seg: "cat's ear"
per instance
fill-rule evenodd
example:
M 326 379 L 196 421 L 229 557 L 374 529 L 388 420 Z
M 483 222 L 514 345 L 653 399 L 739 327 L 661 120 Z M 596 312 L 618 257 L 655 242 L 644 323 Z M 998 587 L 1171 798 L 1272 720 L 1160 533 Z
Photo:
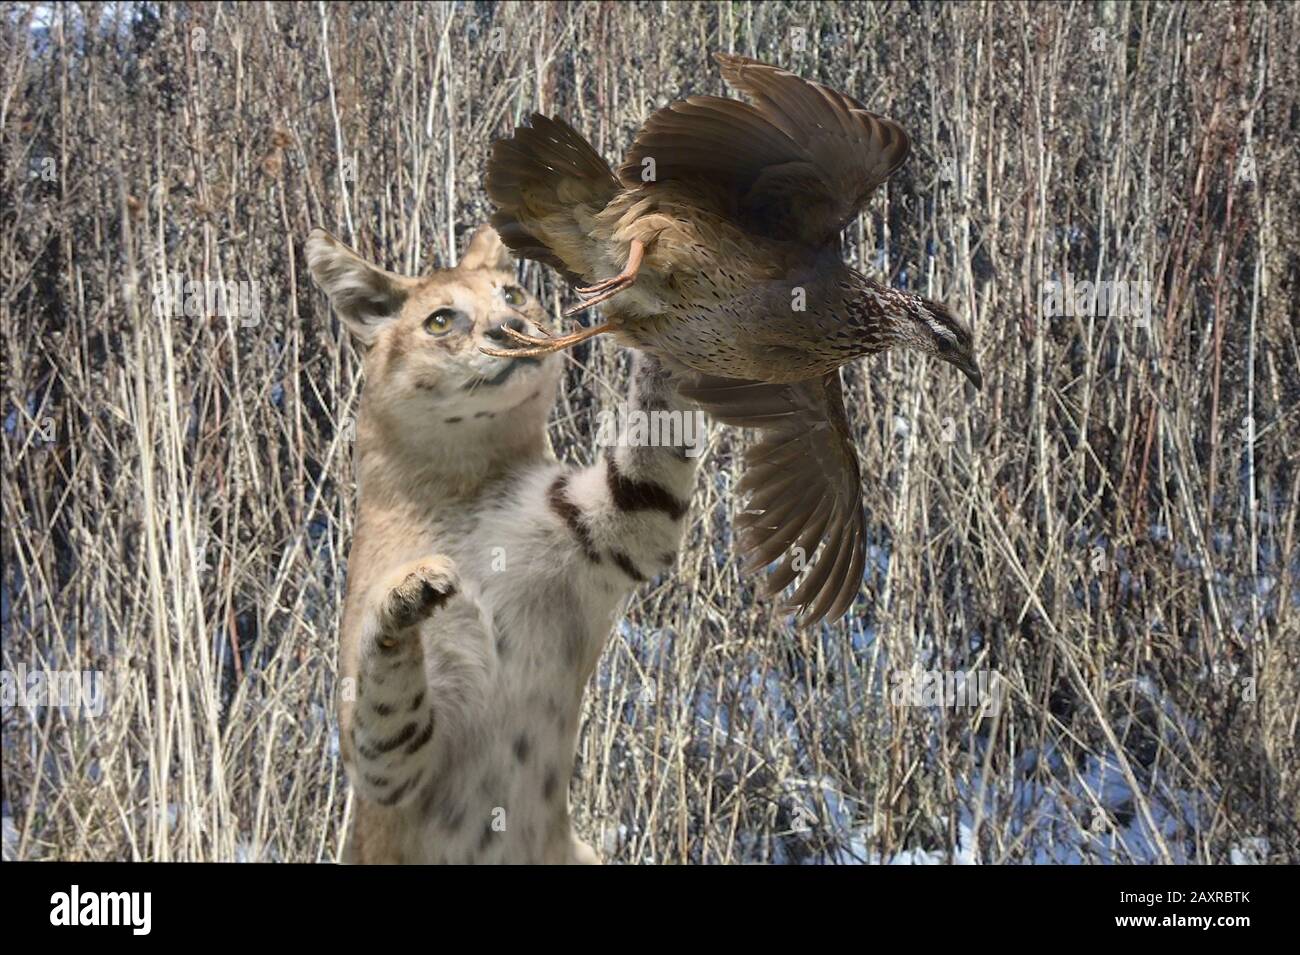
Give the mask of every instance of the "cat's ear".
M 504 244 L 497 233 L 490 225 L 484 224 L 475 231 L 465 252 L 457 267 L 463 270 L 488 269 L 509 271 L 513 270 L 513 261 L 509 250 Z
M 324 229 L 314 229 L 306 239 L 306 257 L 313 280 L 326 294 L 336 312 L 354 337 L 364 344 L 371 344 L 382 325 L 399 314 L 414 281 L 375 267 Z

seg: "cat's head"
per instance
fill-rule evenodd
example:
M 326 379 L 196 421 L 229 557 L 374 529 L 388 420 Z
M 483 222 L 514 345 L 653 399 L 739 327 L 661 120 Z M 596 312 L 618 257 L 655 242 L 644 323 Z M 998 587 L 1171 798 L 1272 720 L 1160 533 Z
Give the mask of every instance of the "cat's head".
M 546 311 L 517 283 L 510 254 L 490 226 L 478 228 L 458 265 L 417 278 L 397 275 L 371 264 L 326 231 L 315 228 L 307 238 L 306 257 L 314 281 L 325 292 L 339 318 L 366 351 L 364 407 L 392 437 L 407 441 L 470 442 L 498 426 L 503 416 L 529 428 L 544 428 L 561 372 L 561 359 L 554 355 L 537 358 L 500 358 L 483 354 L 481 346 L 505 351 L 517 346 L 502 330 L 509 327 L 528 335 L 550 334 Z

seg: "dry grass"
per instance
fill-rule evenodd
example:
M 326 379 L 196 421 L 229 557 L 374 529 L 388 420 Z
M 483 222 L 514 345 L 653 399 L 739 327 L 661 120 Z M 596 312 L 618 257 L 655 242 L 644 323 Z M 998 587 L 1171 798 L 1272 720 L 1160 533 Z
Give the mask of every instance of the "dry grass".
M 852 619 L 817 632 L 795 633 L 740 579 L 729 550 L 738 435 L 717 429 L 701 475 L 687 549 L 677 573 L 642 588 L 611 643 L 589 696 L 573 800 L 579 824 L 614 860 L 705 861 L 894 858 L 907 849 L 986 861 L 1227 861 L 1237 849 L 1276 862 L 1299 862 L 1300 453 L 1297 229 L 1300 5 L 1105 4 L 364 4 L 4 5 L 0 262 L 3 272 L 3 666 L 105 672 L 109 691 L 103 716 L 12 706 L 2 712 L 7 859 L 333 859 L 348 793 L 332 738 L 337 621 L 353 510 L 348 423 L 359 387 L 357 358 L 304 275 L 301 243 L 311 225 L 324 224 L 398 271 L 449 263 L 458 234 L 488 214 L 481 178 L 487 144 L 535 107 L 564 114 L 613 159 L 650 108 L 687 92 L 722 92 L 709 50 L 735 50 L 775 60 L 855 93 L 914 132 L 914 157 L 848 236 L 858 260 L 973 316 L 987 385 L 972 402 L 956 373 L 901 354 L 847 368 L 876 557 Z M 604 345 L 578 353 L 552 428 L 559 453 L 587 460 L 596 407 L 620 394 L 624 360 Z M 993 670 L 1010 690 L 997 717 L 902 704 L 889 693 L 891 676 L 910 667 Z M 1154 289 L 1149 328 L 1118 315 L 1039 319 L 1044 282 L 1067 271 L 1077 278 L 1143 280 Z M 225 317 L 155 318 L 152 291 L 173 271 L 190 279 L 255 282 L 264 310 L 256 326 Z M 555 276 L 528 266 L 526 280 L 558 306 Z

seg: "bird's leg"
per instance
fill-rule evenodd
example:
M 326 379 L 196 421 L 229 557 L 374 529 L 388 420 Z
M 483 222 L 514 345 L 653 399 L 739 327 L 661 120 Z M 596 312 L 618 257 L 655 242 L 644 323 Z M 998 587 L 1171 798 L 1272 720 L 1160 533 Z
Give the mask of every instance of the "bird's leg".
M 587 287 L 582 287 L 575 289 L 581 294 L 590 294 L 595 296 L 565 310 L 564 315 L 571 316 L 608 300 L 632 285 L 636 278 L 644 256 L 644 244 L 640 239 L 633 239 L 630 245 L 627 262 L 622 272 L 616 276 Z
M 607 290 L 616 284 L 629 283 L 634 280 L 638 272 L 644 256 L 644 243 L 638 239 L 633 239 L 630 245 L 628 258 L 624 270 L 618 275 L 587 287 L 580 287 L 576 289 L 579 293 L 592 294 Z
M 482 346 L 478 349 L 483 353 L 491 356 L 504 358 L 535 357 L 561 351 L 595 336 L 616 330 L 616 324 L 607 322 L 600 325 L 582 329 L 578 332 L 556 338 L 538 338 L 525 335 L 507 327 L 501 329 L 502 333 L 528 347 L 503 350 L 492 349 Z

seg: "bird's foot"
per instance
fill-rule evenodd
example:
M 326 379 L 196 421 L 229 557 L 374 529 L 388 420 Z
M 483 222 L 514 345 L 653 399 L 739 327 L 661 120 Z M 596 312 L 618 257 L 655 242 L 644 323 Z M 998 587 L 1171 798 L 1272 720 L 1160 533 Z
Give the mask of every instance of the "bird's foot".
M 599 282 L 587 287 L 578 287 L 574 290 L 583 295 L 591 295 L 609 290 L 626 282 L 628 276 L 621 274 Z
M 596 305 L 604 302 L 612 298 L 632 285 L 635 277 L 618 276 L 615 280 L 608 280 L 614 285 L 600 284 L 606 287 L 601 293 L 592 298 L 586 299 L 564 310 L 563 315 L 567 317 L 572 317 Z M 585 292 L 589 289 L 579 289 L 580 292 Z
M 610 323 L 589 327 L 565 336 L 544 338 L 525 335 L 507 327 L 500 330 L 509 337 L 520 343 L 521 347 L 503 350 L 493 349 L 483 346 L 479 349 L 482 353 L 495 357 L 509 358 L 534 357 L 556 353 L 595 336 L 614 330 L 614 326 Z
M 581 294 L 594 296 L 566 309 L 563 314 L 567 316 L 575 315 L 585 310 L 610 299 L 633 284 L 636 278 L 644 256 L 644 245 L 641 240 L 632 240 L 627 261 L 622 272 L 618 275 L 586 287 L 580 287 L 575 290 Z

